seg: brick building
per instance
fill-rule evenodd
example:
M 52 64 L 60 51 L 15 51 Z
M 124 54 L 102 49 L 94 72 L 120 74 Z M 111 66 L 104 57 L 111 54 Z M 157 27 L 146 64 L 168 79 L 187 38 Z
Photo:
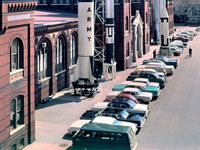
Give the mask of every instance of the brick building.
M 70 86 L 71 82 L 78 78 L 74 72 L 76 65 L 78 54 L 78 33 L 77 29 L 78 25 L 77 16 L 76 14 L 67 13 L 61 12 L 63 13 L 58 13 L 46 11 L 34 11 L 35 37 L 35 60 L 36 64 L 35 69 L 35 87 L 36 105 L 41 101 L 45 101 L 47 100 L 56 93 L 65 88 Z
M 166 7 L 169 17 L 169 35 L 173 34 L 174 32 L 174 0 L 167 0 L 166 3 Z
M 26 145 L 31 143 L 35 140 L 35 135 L 34 110 L 35 106 L 34 99 L 35 101 L 34 74 L 35 65 L 34 42 L 34 28 L 33 19 L 31 18 L 32 10 L 36 7 L 37 1 L 35 0 L 1 0 L 0 3 L 1 14 L 0 25 L 0 150 L 13 150 L 22 149 Z
M 115 30 L 116 34 L 115 39 L 115 58 L 117 62 L 117 69 L 120 70 L 125 70 L 125 69 L 130 67 L 133 61 L 133 54 L 132 47 L 131 22 L 131 4 L 129 0 L 118 0 L 120 1 L 115 1 Z
M 139 12 L 143 21 L 143 40 L 144 38 L 143 43 L 143 54 L 147 54 L 145 53 L 149 52 L 150 48 L 150 9 L 149 11 L 150 4 L 149 0 L 132 0 L 131 3 L 131 15 L 134 16 L 135 16 L 136 12 L 136 10 L 139 10 Z

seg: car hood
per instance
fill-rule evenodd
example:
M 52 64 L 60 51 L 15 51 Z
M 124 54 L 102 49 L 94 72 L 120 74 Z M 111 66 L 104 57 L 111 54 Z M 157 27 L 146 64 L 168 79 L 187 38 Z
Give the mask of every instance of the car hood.
M 149 86 L 144 90 L 147 91 L 158 91 L 159 90 L 158 87 Z
M 116 121 L 114 125 L 127 126 L 132 128 L 135 134 L 137 131 L 137 124 L 132 123 L 124 121 L 117 121 L 117 123 Z
M 144 112 L 148 111 L 148 106 L 144 104 L 136 104 L 134 108 L 135 111 L 140 112 Z
M 138 96 L 142 98 L 151 100 L 153 96 L 152 93 L 146 92 L 140 92 L 142 93 Z

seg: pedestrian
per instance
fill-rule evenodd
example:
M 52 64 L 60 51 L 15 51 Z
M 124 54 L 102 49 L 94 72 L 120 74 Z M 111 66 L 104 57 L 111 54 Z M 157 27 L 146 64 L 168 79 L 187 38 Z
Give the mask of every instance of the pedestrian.
M 189 51 L 189 57 L 193 56 L 192 55 L 192 48 L 190 46 Z
M 153 52 L 153 58 L 156 58 L 156 48 Z

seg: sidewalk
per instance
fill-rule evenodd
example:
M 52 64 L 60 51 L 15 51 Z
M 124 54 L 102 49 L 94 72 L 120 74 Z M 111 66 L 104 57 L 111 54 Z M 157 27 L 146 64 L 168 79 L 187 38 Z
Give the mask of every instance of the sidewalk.
M 83 113 L 87 110 L 91 108 L 94 104 L 100 101 L 103 101 L 110 91 L 111 92 L 113 86 L 122 82 L 126 80 L 126 77 L 133 71 L 133 67 L 124 71 L 117 72 L 116 79 L 104 82 L 102 84 L 100 88 L 100 92 L 93 99 L 89 98 L 73 96 L 70 95 L 71 91 L 64 90 L 58 93 L 53 97 L 54 99 L 45 104 L 40 104 L 35 113 L 36 127 L 36 141 L 32 144 L 27 146 L 24 150 L 63 150 L 68 148 L 72 144 L 70 140 L 64 137 L 71 123 L 78 119 L 81 115 Z M 154 46 L 150 46 L 150 51 L 141 58 L 137 59 L 136 65 L 142 64 L 143 60 L 148 59 L 153 57 L 153 51 L 156 49 L 158 53 L 160 46 L 156 45 Z

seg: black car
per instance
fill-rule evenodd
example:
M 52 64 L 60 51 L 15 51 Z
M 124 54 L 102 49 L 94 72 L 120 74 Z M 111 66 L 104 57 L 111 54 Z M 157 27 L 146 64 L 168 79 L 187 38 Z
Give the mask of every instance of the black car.
M 126 80 L 131 81 L 132 81 L 136 78 L 145 78 L 149 79 L 150 82 L 155 82 L 159 83 L 160 87 L 162 88 L 166 87 L 165 86 L 166 79 L 164 77 L 160 77 L 158 74 L 154 73 L 141 72 L 136 76 L 137 75 L 131 76 L 133 75 L 128 76 Z
M 145 114 L 137 113 L 130 113 L 125 110 L 123 110 L 116 108 L 107 108 L 100 114 L 103 116 L 109 116 L 114 118 L 120 121 L 125 121 L 132 122 L 137 124 L 137 128 L 140 129 L 143 125 L 146 120 L 147 116 L 146 118 Z
M 92 120 L 93 119 L 101 113 L 100 111 L 88 110 L 84 113 L 83 113 L 81 117 L 79 118 L 82 119 L 87 119 Z

